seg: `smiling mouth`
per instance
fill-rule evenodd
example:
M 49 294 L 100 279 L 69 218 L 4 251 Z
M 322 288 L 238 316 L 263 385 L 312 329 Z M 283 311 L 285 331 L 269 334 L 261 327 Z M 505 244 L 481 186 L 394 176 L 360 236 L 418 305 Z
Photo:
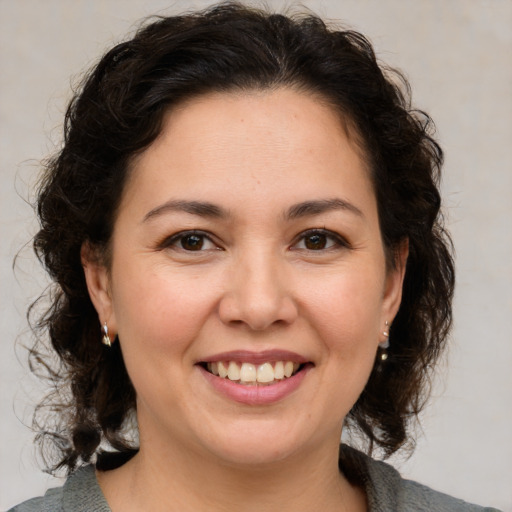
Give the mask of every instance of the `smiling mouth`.
M 254 364 L 246 362 L 241 363 L 234 361 L 205 362 L 201 365 L 210 373 L 218 377 L 237 383 L 245 385 L 271 385 L 289 378 L 295 375 L 305 367 L 305 364 L 289 361 L 285 361 L 265 362 L 261 364 Z

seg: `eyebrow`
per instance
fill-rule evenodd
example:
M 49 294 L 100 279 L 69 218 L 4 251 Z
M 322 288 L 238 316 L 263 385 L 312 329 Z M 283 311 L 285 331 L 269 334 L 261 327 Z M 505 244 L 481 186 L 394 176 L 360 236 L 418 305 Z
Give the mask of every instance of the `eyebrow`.
M 334 199 L 317 200 L 305 201 L 292 206 L 288 210 L 285 215 L 285 217 L 291 220 L 303 217 L 318 215 L 329 211 L 338 210 L 344 210 L 355 214 L 360 217 L 364 218 L 364 215 L 362 211 L 354 205 L 340 198 L 332 198 Z
M 143 222 L 170 212 L 183 212 L 202 217 L 215 218 L 219 219 L 226 218 L 230 215 L 226 210 L 219 206 L 209 202 L 178 200 L 170 200 L 156 207 L 148 212 L 143 218 Z M 289 220 L 310 216 L 318 215 L 329 211 L 338 210 L 343 210 L 351 212 L 361 217 L 364 217 L 362 211 L 352 204 L 339 198 L 334 199 L 312 200 L 299 203 L 291 206 L 285 213 L 285 218 Z
M 228 212 L 217 205 L 207 202 L 179 200 L 170 200 L 148 212 L 143 219 L 143 223 L 153 218 L 169 212 L 183 212 L 202 217 L 217 218 L 224 218 L 228 216 Z

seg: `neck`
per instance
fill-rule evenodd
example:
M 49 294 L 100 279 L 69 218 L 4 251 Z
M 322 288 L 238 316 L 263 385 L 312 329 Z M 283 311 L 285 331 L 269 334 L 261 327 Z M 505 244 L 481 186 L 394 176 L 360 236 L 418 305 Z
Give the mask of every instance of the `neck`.
M 365 510 L 363 492 L 351 486 L 338 469 L 337 442 L 329 449 L 305 451 L 272 463 L 246 466 L 225 461 L 220 461 L 216 458 L 189 448 L 155 446 L 154 442 L 148 446 L 141 442 L 141 450 L 134 458 L 117 470 L 100 475 L 99 481 L 113 511 L 144 510 L 163 511 L 184 510 L 221 512 L 235 510 L 272 512 L 292 510 L 296 512 L 316 510 L 330 511 Z

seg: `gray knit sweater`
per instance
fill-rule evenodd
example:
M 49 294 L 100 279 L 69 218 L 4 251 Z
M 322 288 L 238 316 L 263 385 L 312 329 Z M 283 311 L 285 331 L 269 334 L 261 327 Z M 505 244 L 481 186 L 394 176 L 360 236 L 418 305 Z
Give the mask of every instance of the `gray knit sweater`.
M 386 463 L 376 461 L 350 448 L 343 445 L 340 456 L 340 465 L 351 481 L 356 482 L 363 486 L 366 492 L 370 512 L 500 512 L 493 508 L 480 507 L 432 490 L 415 482 L 403 479 L 395 469 Z M 8 512 L 111 512 L 109 507 L 96 480 L 94 467 L 89 465 L 78 470 L 67 479 L 63 487 L 48 490 L 44 496 L 30 500 L 13 508 Z

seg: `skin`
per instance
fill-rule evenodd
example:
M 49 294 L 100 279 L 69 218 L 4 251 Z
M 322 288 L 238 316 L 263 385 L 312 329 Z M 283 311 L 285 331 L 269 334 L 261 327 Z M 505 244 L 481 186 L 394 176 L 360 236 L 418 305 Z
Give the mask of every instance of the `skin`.
M 350 485 L 338 470 L 337 454 L 343 421 L 367 382 L 387 320 L 391 322 L 399 307 L 406 255 L 404 249 L 395 267 L 388 270 L 379 227 L 376 199 L 363 158 L 343 127 L 338 114 L 311 96 L 289 89 L 205 95 L 169 112 L 160 136 L 134 163 L 133 172 L 124 191 L 113 233 L 111 269 L 104 268 L 83 249 L 83 261 L 90 294 L 102 323 L 106 321 L 112 334 L 118 334 L 127 369 L 137 393 L 137 416 L 140 432 L 140 453 L 121 468 L 97 475 L 112 510 L 367 510 L 363 491 Z M 293 351 L 312 363 L 299 386 L 283 399 L 268 405 L 250 405 L 234 401 L 214 390 L 196 363 L 216 354 L 235 350 L 260 351 L 277 349 Z M 170 201 L 208 202 L 223 210 L 221 217 L 183 211 Z M 334 207 L 290 215 L 293 206 L 307 201 L 338 201 Z M 174 236 L 189 229 L 206 233 L 201 250 L 189 250 L 191 239 Z M 313 229 L 328 230 L 313 237 L 304 233 Z

